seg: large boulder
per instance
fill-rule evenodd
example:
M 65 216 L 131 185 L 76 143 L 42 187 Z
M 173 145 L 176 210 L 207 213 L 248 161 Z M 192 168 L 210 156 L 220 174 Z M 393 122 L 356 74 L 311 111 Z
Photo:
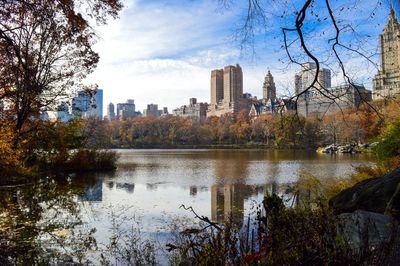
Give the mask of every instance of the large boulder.
M 398 219 L 400 218 L 400 167 L 391 172 L 382 176 L 377 177 L 364 180 L 345 190 L 344 190 L 334 197 L 329 202 L 330 206 L 334 209 L 336 213 L 348 213 L 357 210 L 361 210 L 380 213 L 389 213 Z
M 343 213 L 337 216 L 338 220 L 338 233 L 344 236 L 352 248 L 357 249 L 361 249 L 366 248 L 365 245 L 370 248 L 373 247 L 378 247 L 390 241 L 393 233 L 396 233 L 397 229 L 397 223 L 389 216 L 377 213 L 360 210 L 350 213 Z

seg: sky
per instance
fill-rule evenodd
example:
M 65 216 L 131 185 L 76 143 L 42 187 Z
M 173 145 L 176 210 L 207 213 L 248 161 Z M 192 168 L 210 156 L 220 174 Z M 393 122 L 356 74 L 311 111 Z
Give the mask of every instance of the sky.
M 169 111 L 188 103 L 190 98 L 195 97 L 200 102 L 210 102 L 210 73 L 212 69 L 222 68 L 227 65 L 240 64 L 243 70 L 244 91 L 261 98 L 264 76 L 269 69 L 274 77 L 279 96 L 293 94 L 293 77 L 300 67 L 289 62 L 287 54 L 282 47 L 283 41 L 282 27 L 293 27 L 295 11 L 300 9 L 302 0 L 284 1 L 286 0 L 262 1 L 266 19 L 264 24 L 259 21 L 255 25 L 253 43 L 243 43 L 240 32 L 245 20 L 247 0 L 231 0 L 227 6 L 221 6 L 218 0 L 126 0 L 118 19 L 109 21 L 107 25 L 94 27 L 99 37 L 93 49 L 100 54 L 100 61 L 96 70 L 88 77 L 87 82 L 97 84 L 104 94 L 104 115 L 108 104 L 124 102 L 128 99 L 134 99 L 137 110 L 142 111 L 150 103 L 158 104 L 159 108 L 168 107 Z M 331 2 L 340 26 L 345 27 L 340 40 L 354 50 L 367 55 L 368 59 L 362 57 L 356 52 L 343 49 L 339 51 L 351 76 L 355 82 L 362 84 L 371 90 L 371 80 L 377 71 L 379 59 L 378 36 L 386 24 L 390 4 L 394 5 L 400 15 L 398 0 L 387 0 L 378 5 L 379 0 L 338 0 Z M 308 13 L 305 23 L 304 32 L 311 50 L 321 58 L 321 62 L 332 71 L 334 86 L 343 83 L 337 63 L 329 49 L 334 32 L 321 1 L 317 2 L 313 9 L 313 14 Z M 301 63 L 309 60 L 300 49 L 295 35 L 288 34 L 291 55 Z

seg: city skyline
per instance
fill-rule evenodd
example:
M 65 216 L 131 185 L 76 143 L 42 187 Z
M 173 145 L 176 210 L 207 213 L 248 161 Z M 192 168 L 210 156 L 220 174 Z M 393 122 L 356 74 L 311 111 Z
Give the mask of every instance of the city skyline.
M 196 97 L 201 102 L 209 102 L 209 71 L 223 65 L 240 64 L 243 69 L 244 91 L 261 98 L 263 79 L 269 69 L 274 76 L 278 94 L 287 94 L 287 87 L 293 88 L 293 77 L 297 69 L 297 65 L 292 65 L 287 68 L 279 60 L 288 60 L 280 44 L 282 36 L 280 29 L 285 21 L 271 16 L 270 27 L 264 35 L 256 36 L 255 44 L 256 54 L 252 54 L 251 49 L 241 50 L 239 41 L 231 41 L 237 24 L 231 22 L 241 17 L 241 8 L 219 9 L 215 1 L 204 0 L 194 3 L 179 4 L 175 1 L 127 1 L 119 19 L 96 29 L 101 37 L 95 47 L 100 56 L 100 63 L 94 73 L 88 78 L 88 82 L 97 83 L 104 91 L 104 105 L 110 102 L 117 103 L 132 98 L 136 100 L 138 110 L 144 110 L 147 104 L 153 102 L 167 107 L 171 110 L 185 103 L 188 98 Z M 368 52 L 378 48 L 379 34 L 386 23 L 390 2 L 387 2 L 377 8 L 373 20 L 360 15 L 352 17 L 352 21 L 361 25 L 364 20 L 369 20 L 365 27 L 360 27 L 361 34 L 368 37 Z M 372 88 L 371 81 L 377 69 L 371 66 L 367 68 L 363 66 L 355 79 L 359 83 L 363 83 L 368 90 Z M 350 69 L 360 62 L 359 58 L 350 58 L 348 64 Z M 332 85 L 338 85 L 342 83 L 333 72 Z M 370 10 L 368 3 L 360 3 L 358 8 Z M 372 61 L 379 63 L 379 56 L 373 56 Z M 320 31 L 324 29 L 314 29 Z

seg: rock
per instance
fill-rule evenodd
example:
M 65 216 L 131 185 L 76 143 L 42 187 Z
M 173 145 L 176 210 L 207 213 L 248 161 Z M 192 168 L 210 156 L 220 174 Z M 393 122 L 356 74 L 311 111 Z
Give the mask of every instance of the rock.
M 377 213 L 360 210 L 358 210 L 352 213 L 343 213 L 338 216 L 338 233 L 344 237 L 349 245 L 354 249 L 375 248 L 382 247 L 385 243 L 389 243 L 392 238 L 392 234 L 397 232 L 397 223 L 389 216 Z
M 360 182 L 349 188 L 344 190 L 330 200 L 329 205 L 333 208 L 336 213 L 352 212 L 356 210 L 361 210 L 380 213 L 384 213 L 386 211 L 392 214 L 395 218 L 400 219 L 400 167 L 391 172 L 382 176 L 368 179 Z
M 317 152 L 322 153 L 335 153 L 337 150 L 337 148 L 335 144 L 333 144 L 323 147 L 321 147 L 317 149 Z
M 343 146 L 339 146 L 338 148 L 338 152 L 341 153 L 351 153 L 349 154 L 357 153 L 358 151 L 356 146 L 354 145 L 345 145 Z

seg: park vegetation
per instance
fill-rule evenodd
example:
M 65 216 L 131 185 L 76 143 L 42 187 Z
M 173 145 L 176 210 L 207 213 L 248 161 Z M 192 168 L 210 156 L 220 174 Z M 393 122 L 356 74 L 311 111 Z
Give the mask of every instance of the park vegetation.
M 288 209 L 282 200 L 275 195 L 267 195 L 257 213 L 257 224 L 243 233 L 229 221 L 224 225 L 216 224 L 204 217 L 198 217 L 208 230 L 194 229 L 184 231 L 183 241 L 170 244 L 168 250 L 176 252 L 170 263 L 181 265 L 236 265 L 261 264 L 284 265 L 300 264 L 313 265 L 364 265 L 383 264 L 391 249 L 381 246 L 354 251 L 346 240 L 337 234 L 335 216 L 327 205 L 327 199 L 352 183 L 398 165 L 400 154 L 400 138 L 399 101 L 383 102 L 363 105 L 356 110 L 347 110 L 322 117 L 301 117 L 294 113 L 268 115 L 252 118 L 244 111 L 235 116 L 211 117 L 204 121 L 171 116 L 137 118 L 120 121 L 73 120 L 67 123 L 44 121 L 39 118 L 41 111 L 54 106 L 60 98 L 67 97 L 74 88 L 83 88 L 81 81 L 96 68 L 99 57 L 91 48 L 95 40 L 95 33 L 87 21 L 92 20 L 104 24 L 108 16 L 115 17 L 122 6 L 118 0 L 50 0 L 40 1 L 4 0 L 0 5 L 0 100 L 5 109 L 0 118 L 0 176 L 28 175 L 49 170 L 65 171 L 109 169 L 114 167 L 116 158 L 114 153 L 96 150 L 105 147 L 154 147 L 195 146 L 247 145 L 257 147 L 292 148 L 310 148 L 333 143 L 359 143 L 378 141 L 375 151 L 379 160 L 377 168 L 361 170 L 346 183 L 336 183 L 321 187 L 321 183 L 311 178 L 301 180 L 293 190 L 298 196 L 302 189 L 315 189 L 318 200 Z M 87 251 L 95 249 L 94 231 L 79 231 L 82 224 L 74 195 L 82 195 L 85 187 L 63 178 L 57 181 L 48 179 L 24 187 L 25 193 L 2 190 L 1 206 L 3 215 L 0 248 L 0 264 L 90 264 L 85 258 Z M 148 263 L 155 264 L 152 245 L 130 237 L 124 245 L 133 249 L 122 250 L 110 244 L 109 253 L 120 259 L 119 251 L 130 256 L 130 263 L 143 264 Z M 316 63 L 319 70 L 319 62 L 304 43 L 302 28 L 306 12 L 315 1 L 308 0 L 297 14 L 296 27 L 292 29 L 283 29 L 284 33 L 297 32 L 303 49 Z M 332 48 L 344 72 L 343 64 L 335 49 L 339 42 L 339 31 L 328 1 L 326 1 L 330 17 L 338 33 Z M 55 216 L 43 217 L 43 210 L 47 205 L 53 209 Z M 259 1 L 254 0 L 250 6 L 259 7 Z M 39 243 L 38 239 L 48 239 L 47 244 Z M 111 264 L 107 257 L 102 259 L 104 264 Z M 66 238 L 67 232 L 71 232 L 72 239 Z M 54 244 L 61 244 L 64 249 L 59 249 Z M 85 15 L 76 10 L 87 10 Z M 285 47 L 288 51 L 287 40 L 285 34 Z M 69 216 L 55 215 L 68 212 Z M 315 79 L 308 90 L 316 83 Z M 17 199 L 19 204 L 14 208 Z
M 84 86 L 83 81 L 88 74 L 92 73 L 97 65 L 100 56 L 91 48 L 96 40 L 96 33 L 90 23 L 105 24 L 108 18 L 115 18 L 123 6 L 119 0 L 73 0 L 69 1 L 49 0 L 40 1 L 26 0 L 5 0 L 0 3 L 0 145 L 0 175 L 10 177 L 21 175 L 31 175 L 54 166 L 55 170 L 77 168 L 70 164 L 83 156 L 90 157 L 94 154 L 81 151 L 71 153 L 71 149 L 82 148 L 85 146 L 77 146 L 77 141 L 82 135 L 81 130 L 77 128 L 78 124 L 62 125 L 56 122 L 45 122 L 39 117 L 42 111 L 54 108 L 60 100 L 69 97 L 74 90 L 85 88 L 89 93 L 94 91 L 95 86 Z M 106 156 L 99 154 L 97 160 L 103 161 Z M 59 162 L 67 162 L 62 167 Z
M 186 118 L 169 115 L 158 117 L 154 116 L 130 118 L 124 120 L 100 121 L 90 120 L 86 121 L 86 126 L 91 133 L 90 144 L 104 147 L 123 148 L 181 147 L 237 147 L 315 149 L 319 146 L 331 144 L 361 144 L 378 141 L 378 136 L 386 131 L 391 125 L 397 121 L 399 113 L 399 99 L 386 102 L 377 102 L 362 105 L 358 108 L 344 110 L 331 114 L 327 114 L 320 117 L 311 116 L 303 117 L 293 112 L 266 114 L 255 117 L 250 117 L 247 111 L 243 110 L 235 116 L 229 114 L 219 117 L 209 117 L 203 121 L 196 118 Z

